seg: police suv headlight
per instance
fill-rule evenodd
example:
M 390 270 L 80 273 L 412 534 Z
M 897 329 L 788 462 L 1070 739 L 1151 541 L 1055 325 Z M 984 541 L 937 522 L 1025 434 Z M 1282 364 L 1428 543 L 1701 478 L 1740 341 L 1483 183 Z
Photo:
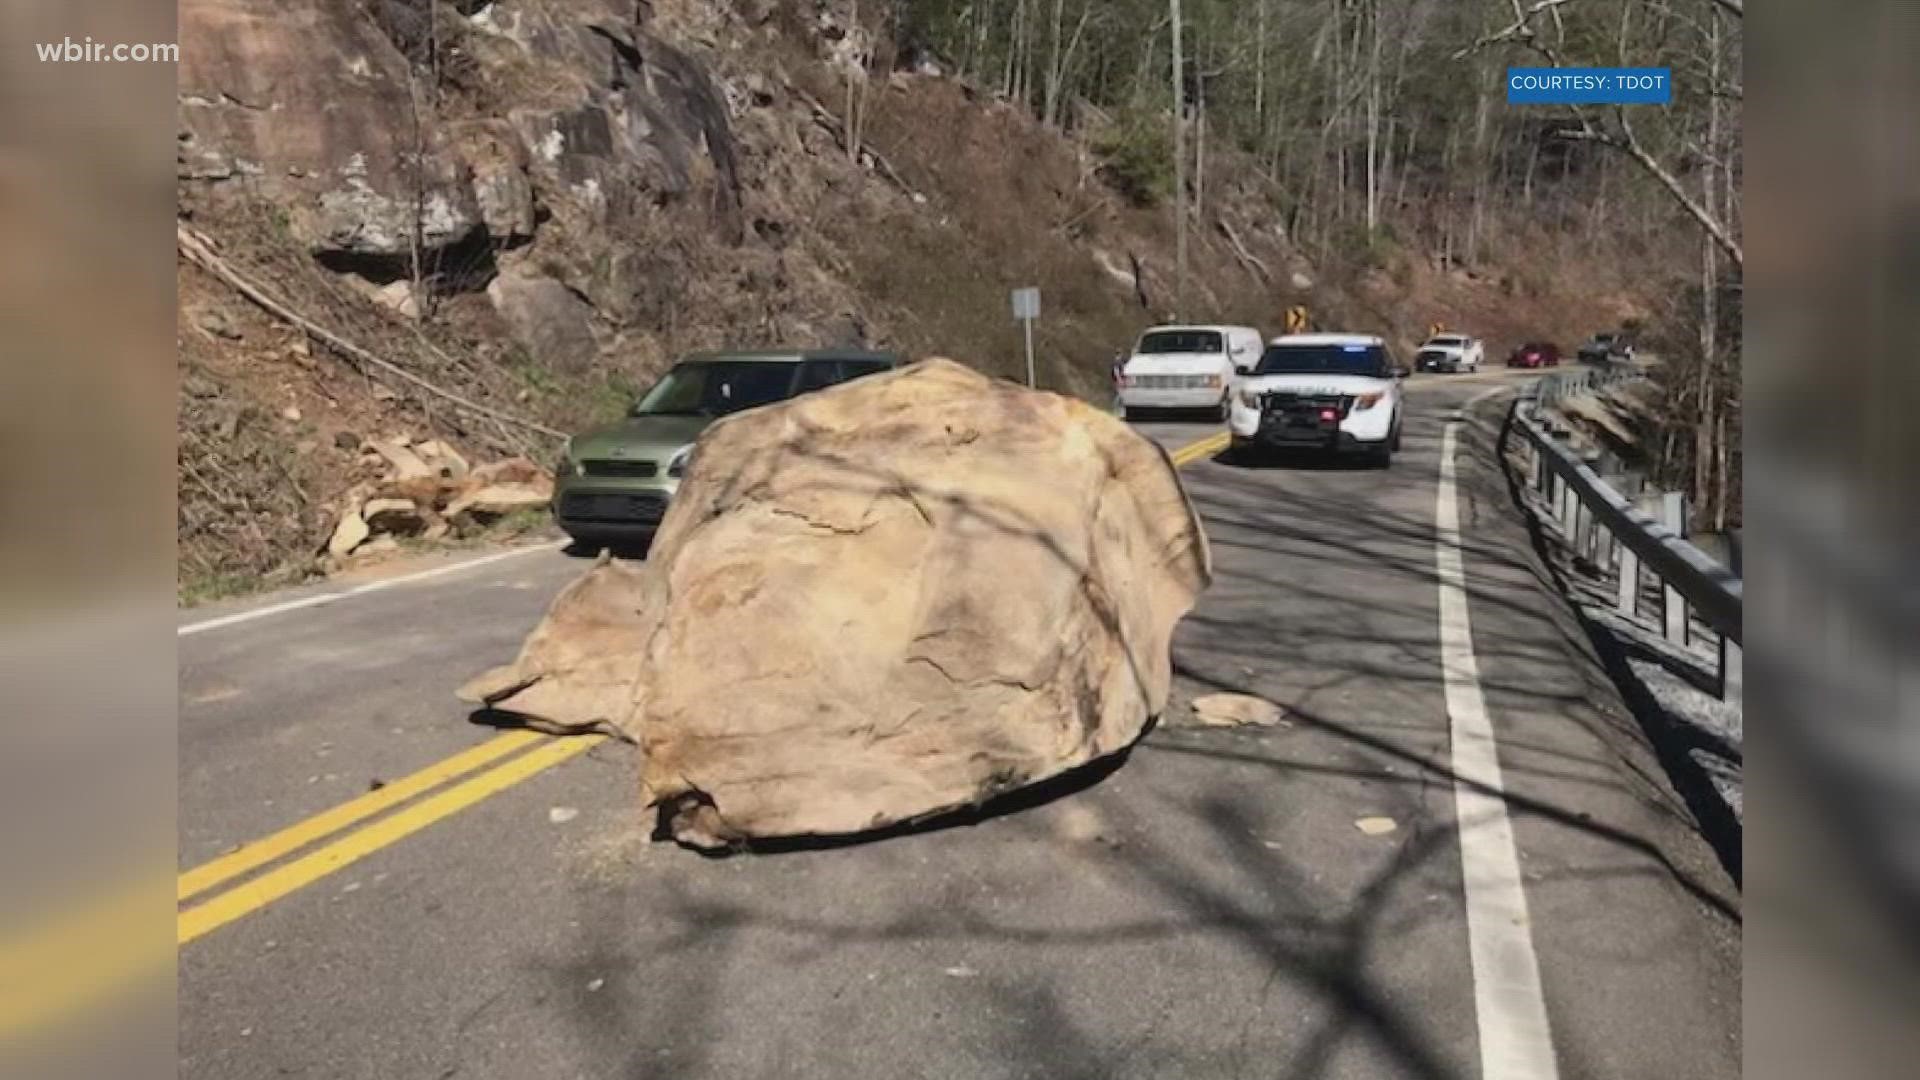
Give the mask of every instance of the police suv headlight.
M 1386 396 L 1384 392 L 1375 392 L 1357 396 L 1354 400 L 1352 411 L 1356 412 L 1369 410 L 1380 403 Z
M 1260 406 L 1260 393 L 1252 390 L 1243 390 L 1236 395 L 1239 402 L 1245 408 L 1257 410 Z

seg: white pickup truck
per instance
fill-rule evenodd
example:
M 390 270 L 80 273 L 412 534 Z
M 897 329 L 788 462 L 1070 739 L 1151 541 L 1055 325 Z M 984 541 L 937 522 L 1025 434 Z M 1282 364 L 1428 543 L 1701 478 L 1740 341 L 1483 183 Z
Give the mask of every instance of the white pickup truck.
M 1360 454 L 1379 467 L 1387 467 L 1401 440 L 1404 371 L 1393 361 L 1382 338 L 1370 335 L 1336 334 L 1304 334 L 1279 337 L 1270 343 L 1256 366 L 1235 385 L 1229 418 L 1233 455 L 1242 460 L 1254 453 L 1267 450 L 1304 449 Z
M 1421 345 L 1416 355 L 1416 366 L 1422 371 L 1477 372 L 1484 360 L 1485 347 L 1481 340 L 1464 335 L 1442 334 L 1433 337 Z

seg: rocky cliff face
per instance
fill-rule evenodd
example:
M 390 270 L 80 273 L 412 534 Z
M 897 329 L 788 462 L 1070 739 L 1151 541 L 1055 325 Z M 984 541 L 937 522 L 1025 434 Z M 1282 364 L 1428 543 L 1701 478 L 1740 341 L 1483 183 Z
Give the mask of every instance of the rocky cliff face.
M 214 216 L 235 199 L 264 200 L 283 209 L 289 232 L 322 264 L 382 286 L 398 280 L 442 295 L 484 290 L 521 346 L 578 368 L 591 356 L 590 326 L 608 340 L 647 310 L 663 270 L 659 243 L 691 228 L 719 247 L 738 246 L 744 235 L 741 182 L 727 99 L 705 65 L 648 29 L 652 5 L 619 0 L 500 0 L 488 4 L 382 0 L 183 0 L 179 174 L 189 203 Z

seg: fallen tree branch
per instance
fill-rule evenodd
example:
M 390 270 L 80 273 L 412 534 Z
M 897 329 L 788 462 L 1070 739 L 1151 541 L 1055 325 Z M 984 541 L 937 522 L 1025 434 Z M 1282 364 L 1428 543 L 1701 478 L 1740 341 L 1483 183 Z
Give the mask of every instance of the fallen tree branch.
M 1269 283 L 1272 279 L 1271 269 L 1249 250 L 1224 217 L 1216 219 L 1216 225 L 1228 241 L 1232 250 L 1241 263 L 1263 283 Z
M 299 314 L 246 278 L 215 254 L 208 239 L 181 223 L 176 223 L 177 249 L 188 259 L 219 278 L 268 313 L 298 329 L 354 362 L 380 370 L 478 415 L 561 439 L 567 438 L 566 433 L 486 406 L 438 386 L 339 336 Z
M 862 141 L 851 132 L 847 123 L 816 99 L 797 87 L 788 86 L 789 90 L 813 112 L 815 119 L 828 129 L 856 163 L 863 153 L 870 156 L 890 182 L 909 194 L 915 194 L 914 189 L 878 149 Z
M 1070 233 L 1074 227 L 1094 214 L 1104 209 L 1104 203 L 1096 201 L 1052 227 L 1056 231 Z

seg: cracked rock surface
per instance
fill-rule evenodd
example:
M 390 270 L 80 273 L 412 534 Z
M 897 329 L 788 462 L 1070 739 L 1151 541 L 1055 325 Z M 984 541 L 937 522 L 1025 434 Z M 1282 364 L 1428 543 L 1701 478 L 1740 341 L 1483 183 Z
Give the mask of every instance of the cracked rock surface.
M 644 566 L 604 561 L 562 594 L 514 664 L 474 680 L 462 695 L 565 727 L 611 721 L 643 748 L 642 793 L 681 842 L 709 848 L 760 838 L 853 834 L 968 807 L 1129 747 L 1168 700 L 1171 633 L 1211 578 L 1206 538 L 1164 451 L 1117 420 L 1080 402 L 996 381 L 950 361 L 934 360 L 723 420 L 705 434 Z

